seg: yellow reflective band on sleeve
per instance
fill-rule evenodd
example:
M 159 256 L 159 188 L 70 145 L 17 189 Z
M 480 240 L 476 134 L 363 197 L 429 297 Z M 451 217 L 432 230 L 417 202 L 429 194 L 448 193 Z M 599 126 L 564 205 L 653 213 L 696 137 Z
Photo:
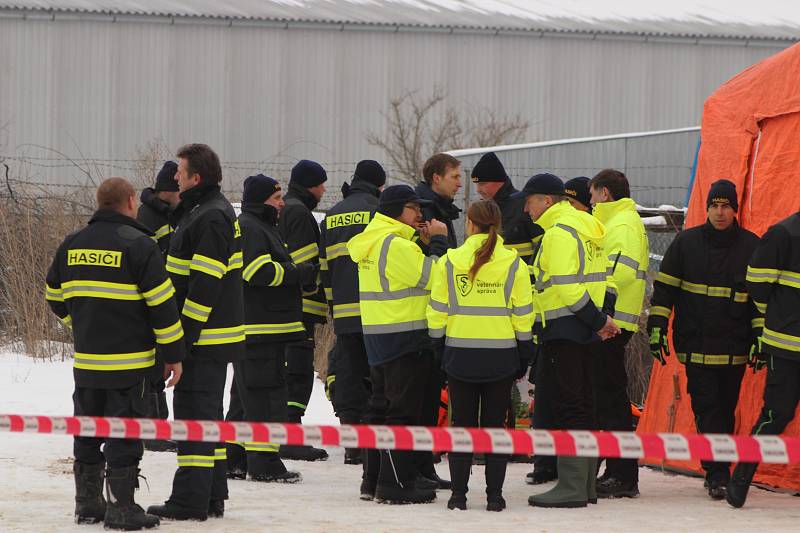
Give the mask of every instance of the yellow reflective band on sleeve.
M 243 446 L 246 451 L 255 452 L 264 452 L 277 453 L 279 450 L 279 445 L 270 443 L 248 442 L 244 442 Z
M 328 271 L 328 262 L 327 258 L 320 257 L 320 270 L 323 271 Z
M 348 304 L 335 304 L 333 307 L 333 318 L 335 319 L 339 318 L 354 317 L 360 316 L 360 303 L 350 303 Z
M 74 365 L 75 369 L 88 370 L 110 371 L 129 370 L 147 368 L 155 365 L 155 348 L 147 351 L 126 353 L 94 354 L 75 352 L 74 357 Z
M 168 225 L 170 224 L 165 224 L 156 230 L 154 236 L 156 240 L 159 240 L 168 235 L 172 232 L 172 228 Z
M 513 244 L 505 243 L 505 247 L 508 249 L 515 250 L 520 257 L 525 257 L 533 255 L 533 242 L 527 242 L 525 243 Z
M 663 317 L 668 319 L 671 313 L 671 309 L 666 307 L 660 306 L 652 306 L 650 309 L 650 316 L 656 316 Z
M 213 308 L 199 304 L 187 298 L 184 303 L 182 314 L 188 317 L 201 322 L 207 322 Z
M 166 301 L 175 294 L 175 291 L 171 280 L 168 277 L 163 283 L 152 289 L 143 293 L 145 299 L 148 306 L 155 307 Z
M 156 337 L 156 342 L 159 344 L 169 344 L 183 338 L 184 335 L 180 320 L 179 320 L 174 324 L 165 328 L 153 328 L 153 331 Z
M 166 270 L 171 273 L 178 275 L 190 276 L 190 268 L 191 260 L 187 259 L 182 259 L 171 255 L 167 255 L 166 264 Z
M 340 257 L 346 256 L 349 257 L 349 253 L 346 241 L 341 243 L 336 243 L 325 248 L 326 252 L 327 260 L 331 261 Z
M 59 317 L 62 323 L 68 327 L 72 328 L 72 318 L 69 314 L 64 317 Z
M 214 457 L 215 461 L 227 460 L 227 449 L 224 447 L 220 448 L 215 448 L 215 453 Z
M 290 254 L 292 259 L 295 263 L 300 263 L 311 260 L 315 258 L 319 255 L 319 249 L 317 243 L 312 243 L 296 250 Z
M 795 352 L 800 352 L 800 336 L 792 335 L 775 331 L 765 327 L 762 334 L 763 342 L 772 346 L 783 349 Z
M 53 301 L 57 301 L 64 302 L 63 290 L 60 288 L 53 288 L 46 284 L 46 300 Z
M 227 267 L 227 271 L 231 271 L 237 269 L 243 268 L 243 256 L 241 251 L 233 253 L 229 259 Z
M 293 322 L 289 323 L 261 324 L 245 324 L 245 335 L 258 335 L 281 334 L 306 331 L 303 325 L 301 322 Z
M 257 257 L 244 268 L 242 275 L 242 279 L 249 282 L 258 270 L 263 266 L 271 261 L 271 254 L 264 254 Z
M 305 313 L 326 317 L 328 309 L 326 304 L 303 298 L 302 301 L 302 311 Z
M 63 296 L 65 300 L 76 297 L 82 297 L 99 298 L 132 301 L 144 299 L 144 296 L 140 293 L 137 285 L 133 284 L 116 283 L 90 280 L 77 280 L 62 283 Z
M 333 300 L 332 288 L 328 287 L 324 287 L 324 292 L 326 300 L 331 301 Z
M 760 318 L 755 318 L 751 320 L 751 327 L 754 328 L 763 328 L 765 324 L 765 319 L 762 317 L 758 317 Z
M 755 301 L 754 302 L 754 303 L 757 309 L 760 313 L 765 314 L 767 309 L 767 304 L 762 303 Z
M 245 341 L 245 325 L 224 328 L 214 328 L 202 329 L 198 338 L 194 345 L 203 346 L 214 345 L 231 344 Z
M 193 255 L 190 264 L 190 269 L 199 271 L 219 279 L 223 277 L 227 270 L 227 266 L 221 262 L 209 257 L 197 253 Z
M 677 287 L 681 287 L 681 281 L 680 279 L 670 275 L 663 272 L 659 272 L 656 277 L 655 281 L 663 283 L 672 286 Z
M 763 268 L 757 268 L 748 266 L 746 276 L 746 281 L 754 283 L 773 283 L 778 281 L 781 272 L 777 269 Z
M 213 468 L 216 457 L 215 455 L 177 455 L 177 461 L 178 467 L 190 467 Z
M 283 266 L 278 263 L 273 263 L 275 270 L 275 275 L 273 279 L 269 284 L 269 286 L 279 286 L 283 281 L 285 272 Z

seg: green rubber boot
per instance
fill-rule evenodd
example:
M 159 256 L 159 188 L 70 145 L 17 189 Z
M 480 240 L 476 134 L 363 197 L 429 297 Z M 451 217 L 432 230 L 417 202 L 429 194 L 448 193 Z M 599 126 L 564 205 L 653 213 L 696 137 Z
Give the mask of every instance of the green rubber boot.
M 590 459 L 578 457 L 559 457 L 557 461 L 558 481 L 555 487 L 544 493 L 531 496 L 528 500 L 529 505 L 537 507 L 560 508 L 571 508 L 586 507 L 588 503 L 587 489 L 590 465 Z
M 589 504 L 597 504 L 597 494 L 596 485 L 597 481 L 596 474 L 597 472 L 598 458 L 593 457 L 591 458 L 587 458 L 589 462 L 589 470 L 587 478 L 587 500 Z

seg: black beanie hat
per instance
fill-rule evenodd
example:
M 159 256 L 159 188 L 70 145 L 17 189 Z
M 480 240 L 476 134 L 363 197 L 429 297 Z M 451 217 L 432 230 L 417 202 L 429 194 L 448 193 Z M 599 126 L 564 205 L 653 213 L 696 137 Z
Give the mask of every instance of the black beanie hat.
M 386 180 L 386 174 L 382 166 L 377 161 L 371 160 L 361 160 L 356 166 L 352 182 L 361 181 L 367 182 L 379 188 L 385 184 Z
M 175 178 L 177 172 L 178 166 L 174 161 L 166 161 L 163 165 L 157 176 L 154 188 L 156 192 L 166 191 L 164 192 L 177 192 L 179 188 Z
M 589 187 L 590 178 L 581 176 L 569 180 L 564 184 L 566 196 L 573 198 L 591 210 L 592 209 L 591 200 L 591 195 Z
M 322 166 L 316 162 L 304 159 L 299 161 L 292 169 L 290 179 L 290 183 L 295 183 L 306 188 L 311 188 L 319 185 L 327 181 L 327 177 L 326 172 Z
M 502 164 L 494 152 L 488 152 L 482 156 L 472 171 L 472 181 L 476 183 L 487 182 L 504 182 L 507 178 L 506 172 Z
M 738 212 L 738 199 L 735 184 L 730 181 L 725 179 L 722 179 L 712 183 L 707 199 L 706 205 L 707 209 L 715 202 L 720 203 L 729 203 L 732 208 L 735 212 Z
M 423 199 L 417 194 L 414 189 L 407 185 L 394 185 L 386 188 L 380 195 L 377 211 L 394 219 L 401 214 L 405 205 L 409 203 L 416 204 L 422 206 L 429 205 L 433 202 Z
M 242 201 L 250 203 L 263 203 L 276 192 L 281 190 L 281 185 L 274 179 L 261 174 L 248 177 L 244 181 Z

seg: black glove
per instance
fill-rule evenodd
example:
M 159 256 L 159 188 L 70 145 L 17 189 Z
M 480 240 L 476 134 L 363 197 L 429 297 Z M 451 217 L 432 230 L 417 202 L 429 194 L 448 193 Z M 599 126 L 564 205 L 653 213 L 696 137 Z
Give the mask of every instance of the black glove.
M 326 397 L 329 401 L 333 401 L 334 395 L 334 390 L 336 377 L 335 374 L 332 374 L 327 376 L 325 384 L 325 393 Z
M 319 270 L 319 265 L 307 262 L 296 265 L 298 275 L 299 283 L 305 291 L 307 286 L 309 287 L 316 285 L 316 281 Z
M 649 333 L 650 338 L 649 342 L 650 346 L 651 355 L 663 365 L 667 365 L 666 357 L 670 356 L 668 341 L 664 332 L 660 326 L 656 326 L 651 329 Z
M 752 369 L 755 374 L 767 365 L 769 356 L 763 349 L 763 338 L 759 336 L 753 340 L 748 358 L 748 364 Z

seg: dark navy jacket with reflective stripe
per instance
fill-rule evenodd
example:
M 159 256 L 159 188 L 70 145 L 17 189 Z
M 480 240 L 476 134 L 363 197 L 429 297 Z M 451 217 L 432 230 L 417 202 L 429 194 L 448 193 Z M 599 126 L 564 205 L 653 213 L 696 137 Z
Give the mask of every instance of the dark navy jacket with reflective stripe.
M 334 321 L 334 329 L 337 334 L 362 333 L 362 327 L 360 315 L 358 272 L 356 263 L 350 258 L 346 245 L 352 237 L 362 232 L 371 219 L 377 206 L 379 193 L 378 188 L 366 182 L 358 181 L 349 187 L 346 197 L 327 212 L 325 220 L 320 224 L 321 234 L 320 256 L 321 262 L 321 275 L 324 289 L 331 308 Z
M 244 299 L 247 343 L 272 342 L 284 342 L 305 339 L 306 335 L 302 320 L 301 288 L 297 268 L 280 236 L 277 226 L 278 214 L 274 207 L 261 204 L 243 203 L 239 220 L 242 236 Z
M 154 237 L 164 255 L 168 253 L 172 229 L 169 224 L 169 218 L 170 208 L 168 203 L 157 197 L 157 194 L 153 188 L 144 188 L 139 199 L 141 203 L 137 215 L 137 220 L 154 233 Z
M 511 195 L 517 192 L 508 178 L 504 185 L 498 190 L 493 199 L 500 208 L 502 216 L 502 235 L 506 247 L 517 251 L 520 258 L 527 263 L 531 263 L 535 250 L 544 232 L 541 227 L 534 223 L 528 214 L 524 212 L 525 198 L 511 198 Z
M 242 285 L 242 261 L 240 232 L 233 208 L 220 191 L 219 186 L 206 186 L 200 185 L 182 193 L 181 202 L 171 216 L 174 230 L 167 259 L 167 267 L 176 289 L 176 297 L 187 341 L 192 357 L 208 358 L 221 362 L 236 360 L 243 352 L 245 336 Z
M 133 386 L 146 376 L 163 375 L 163 369 L 156 364 L 155 353 L 157 344 L 164 361 L 171 363 L 183 361 L 185 354 L 183 334 L 174 297 L 175 291 L 164 267 L 163 257 L 149 230 L 131 218 L 113 211 L 100 210 L 94 214 L 88 226 L 68 236 L 58 248 L 46 278 L 46 299 L 56 315 L 73 329 L 75 350 L 74 375 L 77 386 L 93 388 L 124 388 Z

